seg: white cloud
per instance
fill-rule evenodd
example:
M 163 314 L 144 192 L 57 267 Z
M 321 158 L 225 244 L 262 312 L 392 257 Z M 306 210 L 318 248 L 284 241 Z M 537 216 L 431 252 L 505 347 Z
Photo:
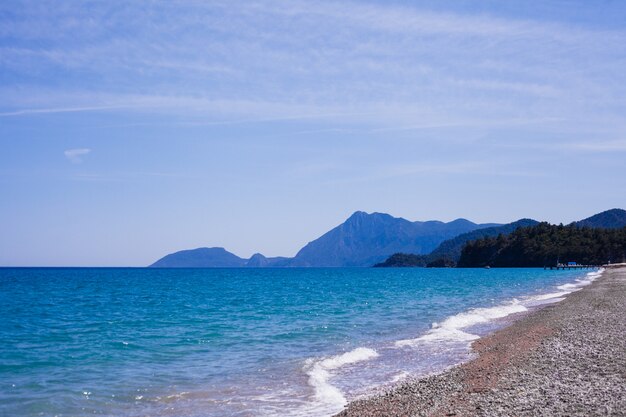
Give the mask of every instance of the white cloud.
M 38 114 L 53 113 L 64 113 L 92 111 L 99 111 L 116 109 L 120 109 L 129 106 L 88 106 L 86 107 L 73 107 L 47 108 L 25 109 L 10 112 L 0 113 L 0 117 L 5 117 L 18 116 Z
M 622 152 L 626 151 L 626 140 L 611 140 L 609 141 L 594 141 L 583 143 L 576 143 L 572 144 L 571 148 L 575 150 L 595 152 Z
M 0 47 L 0 70 L 26 75 L 22 81 L 1 89 L 0 118 L 91 112 L 159 114 L 147 123 L 169 123 L 162 115 L 170 115 L 181 124 L 234 125 L 260 121 L 325 120 L 363 124 L 367 127 L 395 130 L 414 130 L 433 127 L 465 126 L 477 129 L 551 121 L 575 121 L 578 129 L 582 120 L 589 124 L 589 132 L 616 125 L 599 121 L 603 118 L 622 118 L 626 86 L 623 57 L 626 52 L 626 31 L 597 29 L 572 24 L 483 14 L 463 14 L 364 2 L 323 2 L 251 0 L 232 7 L 232 2 L 217 0 L 208 2 L 182 1 L 174 7 L 167 2 L 154 2 L 147 8 L 128 3 L 112 12 L 107 2 L 85 9 L 74 7 L 71 2 L 58 2 L 62 6 L 44 7 L 45 1 L 32 3 L 9 21 L 0 21 L 0 37 L 20 39 L 25 42 Z M 30 79 L 49 81 L 49 88 L 28 84 Z M 128 29 L 127 21 L 138 23 Z
M 82 163 L 83 159 L 83 157 L 91 152 L 91 149 L 87 148 L 78 148 L 74 149 L 69 149 L 64 151 L 64 154 L 67 159 L 71 162 L 75 164 L 77 164 Z

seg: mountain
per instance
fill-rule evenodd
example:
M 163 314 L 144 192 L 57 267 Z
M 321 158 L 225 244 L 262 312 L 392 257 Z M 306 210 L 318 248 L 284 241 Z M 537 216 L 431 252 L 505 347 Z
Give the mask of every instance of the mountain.
M 241 258 L 221 248 L 201 248 L 190 250 L 185 250 L 168 255 L 155 262 L 151 267 L 175 268 L 182 267 L 320 267 L 370 266 L 385 259 L 395 252 L 428 253 L 445 240 L 464 233 L 483 228 L 496 226 L 496 224 L 476 224 L 464 219 L 459 219 L 446 223 L 438 221 L 414 222 L 382 213 L 368 213 L 357 211 L 343 223 L 303 247 L 294 258 L 286 258 L 282 257 L 268 258 L 258 253 L 247 259 Z
M 505 236 L 519 229 L 537 225 L 536 221 L 529 219 L 523 219 L 505 225 L 493 224 L 476 224 L 464 219 L 459 219 L 446 223 L 438 221 L 414 222 L 382 213 L 368 213 L 357 211 L 349 217 L 346 221 L 305 246 L 292 258 L 279 257 L 269 258 L 257 253 L 249 259 L 243 259 L 221 248 L 202 248 L 181 251 L 168 255 L 154 263 L 153 267 L 327 267 L 366 266 L 382 263 L 376 266 L 418 266 L 451 265 L 460 259 L 462 249 L 469 243 L 481 239 L 501 235 Z M 621 209 L 612 209 L 571 224 L 573 227 L 615 229 L 626 227 L 626 211 Z
M 170 254 L 160 259 L 150 266 L 157 268 L 184 268 L 237 267 L 266 267 L 279 266 L 289 260 L 289 258 L 281 257 L 276 257 L 268 258 L 259 253 L 254 254 L 250 259 L 241 258 L 234 254 L 220 247 L 214 247 L 212 248 L 200 248 L 189 250 L 185 250 Z
M 522 219 L 515 222 L 500 226 L 479 229 L 459 235 L 443 242 L 428 255 L 404 253 L 395 253 L 383 262 L 375 265 L 377 267 L 418 267 L 444 265 L 449 266 L 456 262 L 461 266 L 471 266 L 493 264 L 497 266 L 523 264 L 527 261 L 519 259 L 512 260 L 514 256 L 506 251 L 513 252 L 518 249 L 509 248 L 497 256 L 489 250 L 500 252 L 503 248 L 493 249 L 498 246 L 489 238 L 495 238 L 500 235 L 507 236 L 521 228 L 526 228 L 538 225 L 537 221 L 530 219 Z M 569 227 L 605 229 L 620 229 L 626 227 L 626 210 L 618 209 L 611 209 L 571 224 Z M 598 255 L 594 258 L 588 253 L 576 252 L 577 256 L 589 260 L 599 260 Z M 538 261 L 540 254 L 532 254 L 536 259 L 528 262 L 542 263 L 546 260 Z M 467 253 L 461 261 L 461 256 L 465 247 L 469 248 Z M 546 252 L 545 247 L 545 258 L 549 258 L 554 254 Z M 477 243 L 490 241 L 489 245 Z M 583 238 L 574 235 L 574 240 Z M 593 245 L 592 239 L 587 241 Z M 503 240 L 497 240 L 502 244 Z M 575 252 L 570 252 L 573 256 Z M 493 259 L 488 258 L 493 255 Z M 609 251 L 613 255 L 618 256 Z
M 447 266 L 453 265 L 459 260 L 463 248 L 468 242 L 485 237 L 494 237 L 501 234 L 507 235 L 521 227 L 533 226 L 540 222 L 530 219 L 521 219 L 517 221 L 503 225 L 477 229 L 457 236 L 443 242 L 427 255 L 420 255 L 401 253 L 397 253 L 391 256 L 381 263 L 373 265 L 377 267 L 413 267 L 436 266 L 442 265 Z
M 303 267 L 312 266 L 335 267 L 358 266 L 370 266 L 385 259 L 392 254 L 399 252 L 404 252 L 421 254 L 428 253 L 443 241 L 459 234 L 486 227 L 494 226 L 494 224 L 476 224 L 464 219 L 459 219 L 446 223 L 438 221 L 412 222 L 402 218 L 398 218 L 382 213 L 368 213 L 357 211 L 348 218 L 345 222 L 303 247 L 287 265 Z
M 395 253 L 389 257 L 383 262 L 377 263 L 372 266 L 378 268 L 388 267 L 392 267 L 396 268 L 401 267 L 427 267 L 429 260 L 429 255 L 421 255 L 402 253 Z
M 265 267 L 269 266 L 270 262 L 265 256 L 259 253 L 255 253 L 246 263 L 247 268 L 248 267 Z
M 291 258 L 283 257 L 274 257 L 268 258 L 263 255 L 259 253 L 255 253 L 250 259 L 248 259 L 245 265 L 247 267 L 267 267 L 282 266 L 286 262 Z
M 520 228 L 508 235 L 500 235 L 496 237 L 487 237 L 469 242 L 463 249 L 461 257 L 458 263 L 458 267 L 532 267 L 553 266 L 560 262 L 575 262 L 585 265 L 599 265 L 609 262 L 626 262 L 626 227 L 620 228 L 582 228 L 573 223 L 567 226 L 543 223 L 534 226 Z
M 499 226 L 484 228 L 461 234 L 451 239 L 444 241 L 434 250 L 428 256 L 433 260 L 440 258 L 450 259 L 456 261 L 460 258 L 462 250 L 466 243 L 470 241 L 485 237 L 494 237 L 500 234 L 506 235 L 511 233 L 521 227 L 526 227 L 535 225 L 540 222 L 532 219 L 521 219 L 514 222 Z
M 183 267 L 192 268 L 219 267 L 244 267 L 247 261 L 220 247 L 214 247 L 212 248 L 200 248 L 189 250 L 184 250 L 167 255 L 154 263 L 149 267 L 164 268 L 179 268 Z
M 626 210 L 616 208 L 614 209 L 608 210 L 579 221 L 574 223 L 579 227 L 604 228 L 614 229 L 615 228 L 621 228 L 626 226 Z

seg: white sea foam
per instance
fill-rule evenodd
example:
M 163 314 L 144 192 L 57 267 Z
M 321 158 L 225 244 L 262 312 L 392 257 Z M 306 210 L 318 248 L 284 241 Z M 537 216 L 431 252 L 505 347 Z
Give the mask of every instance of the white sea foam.
M 344 366 L 372 359 L 380 355 L 374 349 L 360 347 L 350 351 L 339 355 L 316 361 L 312 360 L 308 360 L 304 367 L 305 371 L 309 377 L 309 384 L 314 388 L 316 401 L 333 406 L 341 406 L 346 405 L 347 401 L 342 392 L 336 387 L 332 385 L 329 381 L 332 377 L 334 371 Z
M 492 320 L 505 317 L 515 313 L 523 312 L 528 310 L 527 306 L 537 302 L 554 302 L 563 300 L 566 295 L 578 290 L 594 281 L 602 274 L 603 269 L 589 273 L 583 278 L 576 279 L 574 282 L 561 285 L 556 288 L 560 291 L 529 297 L 523 302 L 515 299 L 509 303 L 487 308 L 477 308 L 451 316 L 440 323 L 433 323 L 432 328 L 423 335 L 417 338 L 396 341 L 394 346 L 399 347 L 414 346 L 426 342 L 439 342 L 443 341 L 458 342 L 469 342 L 478 339 L 480 336 L 462 330 L 475 325 L 486 323 Z
M 560 291 L 558 292 L 542 294 L 535 296 L 530 297 L 529 300 L 534 301 L 545 301 L 558 300 L 562 300 L 564 296 L 572 292 L 570 291 Z
M 591 272 L 587 274 L 584 278 L 580 278 L 571 283 L 567 283 L 557 287 L 559 290 L 571 292 L 576 291 L 580 289 L 585 286 L 590 284 L 601 275 L 604 269 L 599 269 L 601 270 Z
M 392 377 L 391 382 L 392 383 L 396 383 L 405 379 L 410 376 L 410 373 L 409 373 L 405 371 L 402 371 Z
M 557 286 L 558 292 L 549 293 L 528 297 L 527 300 L 534 305 L 539 304 L 543 304 L 547 302 L 558 302 L 564 300 L 566 295 L 579 290 L 591 283 L 601 275 L 603 269 L 602 269 L 588 273 L 584 278 L 578 278 L 572 282 Z
M 562 300 L 568 294 L 581 289 L 601 275 L 602 270 L 588 274 L 570 283 L 560 285 L 548 293 L 514 299 L 506 303 L 490 307 L 471 309 L 449 317 L 439 323 L 433 323 L 431 329 L 416 339 L 400 340 L 395 342 L 395 347 L 426 346 L 435 346 L 441 343 L 452 343 L 456 345 L 470 347 L 468 343 L 481 337 L 466 330 L 474 326 L 487 323 L 513 314 L 527 311 L 529 307 L 548 302 L 554 302 Z M 301 407 L 297 407 L 287 414 L 281 414 L 297 417 L 325 415 L 331 415 L 341 410 L 347 401 L 342 391 L 331 383 L 333 377 L 338 376 L 342 367 L 378 357 L 378 353 L 373 349 L 361 347 L 339 355 L 320 359 L 309 359 L 303 368 L 308 377 L 308 383 L 314 390 L 314 401 Z M 390 377 L 391 383 L 396 383 L 411 375 L 405 371 L 401 371 Z M 269 415 L 275 415 L 277 410 L 273 410 Z
M 527 308 L 516 299 L 509 303 L 487 308 L 475 308 L 449 317 L 441 323 L 433 323 L 432 328 L 425 334 L 415 339 L 400 340 L 394 343 L 398 347 L 413 346 L 423 342 L 439 341 L 462 342 L 468 342 L 478 339 L 480 336 L 467 332 L 462 330 L 475 325 L 486 323 L 492 320 L 505 317 L 511 314 L 527 311 Z
M 567 283 L 557 287 L 558 289 L 570 292 L 573 290 L 578 289 L 579 287 L 578 283 Z

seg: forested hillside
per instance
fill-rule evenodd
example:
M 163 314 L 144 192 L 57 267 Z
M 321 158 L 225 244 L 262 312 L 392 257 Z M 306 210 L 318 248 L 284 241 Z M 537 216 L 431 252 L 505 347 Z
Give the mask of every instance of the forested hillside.
M 381 263 L 374 265 L 376 267 L 451 267 L 455 266 L 459 259 L 463 248 L 467 242 L 485 237 L 495 237 L 501 234 L 506 235 L 521 227 L 536 225 L 538 221 L 530 219 L 522 219 L 508 224 L 478 229 L 465 233 L 459 235 L 443 242 L 429 254 L 425 255 L 418 254 L 398 253 L 394 254 Z
M 574 224 L 566 226 L 541 223 L 535 226 L 520 228 L 508 235 L 500 235 L 496 237 L 487 237 L 467 243 L 462 252 L 458 267 L 538 267 L 554 265 L 558 262 L 576 262 L 580 264 L 590 264 L 597 265 L 609 262 L 624 262 L 626 258 L 626 227 L 619 229 L 609 229 L 578 227 Z

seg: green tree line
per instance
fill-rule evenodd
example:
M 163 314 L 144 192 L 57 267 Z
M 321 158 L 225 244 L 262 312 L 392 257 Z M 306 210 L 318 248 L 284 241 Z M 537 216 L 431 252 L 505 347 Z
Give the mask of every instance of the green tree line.
M 499 235 L 495 237 L 486 237 L 469 242 L 464 246 L 457 267 L 534 267 L 553 266 L 558 263 L 577 262 L 578 264 L 593 265 L 622 262 L 626 262 L 626 227 L 618 229 L 606 229 L 600 228 L 578 227 L 574 224 L 565 226 L 561 225 L 551 225 L 545 222 L 531 227 L 522 227 L 507 235 Z

